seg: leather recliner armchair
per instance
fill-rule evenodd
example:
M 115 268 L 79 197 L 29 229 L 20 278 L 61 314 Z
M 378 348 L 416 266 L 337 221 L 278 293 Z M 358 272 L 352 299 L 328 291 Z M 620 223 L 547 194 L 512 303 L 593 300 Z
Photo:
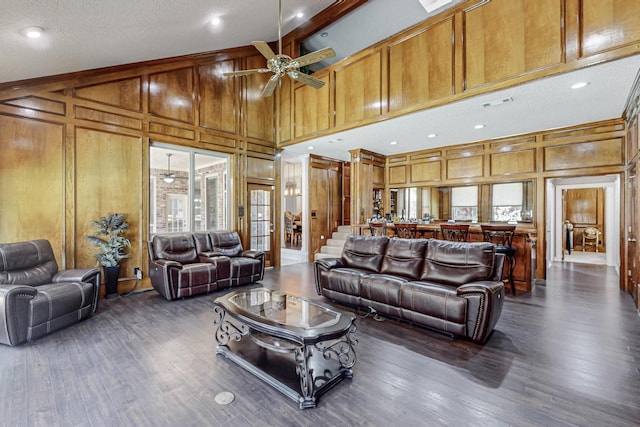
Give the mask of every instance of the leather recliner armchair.
M 97 310 L 100 281 L 100 270 L 96 268 L 84 269 L 72 269 L 59 271 L 50 242 L 46 240 L 34 240 L 32 241 L 0 244 L 0 343 L 13 346 L 26 342 L 30 342 L 47 334 L 76 323 L 88 317 Z

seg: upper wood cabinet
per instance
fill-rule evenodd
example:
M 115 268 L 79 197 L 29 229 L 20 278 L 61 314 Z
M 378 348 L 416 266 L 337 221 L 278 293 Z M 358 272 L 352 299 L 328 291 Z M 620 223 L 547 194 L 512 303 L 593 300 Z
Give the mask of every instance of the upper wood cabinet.
M 382 114 L 382 51 L 377 49 L 346 62 L 335 71 L 335 126 L 339 127 L 346 124 L 358 122 Z
M 430 27 L 421 30 L 388 46 L 389 56 L 389 109 L 393 111 L 421 103 L 430 99 L 435 99 L 453 94 L 454 86 L 454 30 L 453 19 L 449 18 Z
M 493 0 L 472 9 L 465 13 L 465 39 L 466 89 L 473 88 L 492 82 L 498 81 L 548 66 L 561 63 L 563 59 L 562 14 L 562 3 L 557 0 Z
M 640 53 L 640 0 L 469 0 L 330 66 L 325 69 L 330 74 L 329 106 L 323 104 L 327 99 L 323 93 L 319 109 L 307 105 L 313 95 L 297 93 L 293 97 L 296 129 L 293 140 L 317 136 L 373 123 L 416 111 L 439 106 L 473 95 L 478 95 L 533 80 Z M 320 116 L 326 109 L 329 115 L 325 118 Z
M 581 15 L 578 20 L 582 25 L 580 30 L 582 56 L 588 56 L 621 46 L 640 41 L 640 2 L 636 0 L 582 0 L 580 6 Z

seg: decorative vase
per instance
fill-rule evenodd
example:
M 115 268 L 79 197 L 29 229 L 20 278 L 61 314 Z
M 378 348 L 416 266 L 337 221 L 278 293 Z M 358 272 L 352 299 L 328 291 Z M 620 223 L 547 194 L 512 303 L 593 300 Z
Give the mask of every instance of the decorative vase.
M 105 298 L 110 299 L 118 297 L 117 290 L 118 279 L 120 267 L 119 265 L 111 267 L 104 267 L 105 275 Z

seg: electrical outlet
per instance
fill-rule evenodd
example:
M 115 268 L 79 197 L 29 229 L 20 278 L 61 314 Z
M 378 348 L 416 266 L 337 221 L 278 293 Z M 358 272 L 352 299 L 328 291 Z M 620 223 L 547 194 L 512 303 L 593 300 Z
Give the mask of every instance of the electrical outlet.
M 134 267 L 134 274 L 137 279 L 140 280 L 142 279 L 142 270 L 141 272 L 140 268 L 136 267 L 135 269 Z

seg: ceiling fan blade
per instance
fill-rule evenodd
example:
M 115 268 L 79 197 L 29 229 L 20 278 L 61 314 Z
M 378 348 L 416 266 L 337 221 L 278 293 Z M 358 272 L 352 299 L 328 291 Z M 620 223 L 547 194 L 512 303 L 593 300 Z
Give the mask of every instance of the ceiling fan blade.
M 265 73 L 270 71 L 269 69 L 265 68 L 261 68 L 259 69 L 253 69 L 243 70 L 228 72 L 223 73 L 224 76 L 239 76 L 251 74 L 256 73 Z
M 269 80 L 263 91 L 261 95 L 263 97 L 268 97 L 272 95 L 276 87 L 278 82 L 280 79 L 278 75 L 273 75 Z
M 266 42 L 262 41 L 253 41 L 252 44 L 264 57 L 268 60 L 272 59 L 276 55 Z
M 325 82 L 316 78 L 310 76 L 306 74 L 296 71 L 289 71 L 287 74 L 294 80 L 295 80 L 318 89 L 324 86 Z
M 299 67 L 300 67 L 321 61 L 325 59 L 331 58 L 336 56 L 335 51 L 331 47 L 327 47 L 310 53 L 294 59 L 293 61 L 297 63 Z

